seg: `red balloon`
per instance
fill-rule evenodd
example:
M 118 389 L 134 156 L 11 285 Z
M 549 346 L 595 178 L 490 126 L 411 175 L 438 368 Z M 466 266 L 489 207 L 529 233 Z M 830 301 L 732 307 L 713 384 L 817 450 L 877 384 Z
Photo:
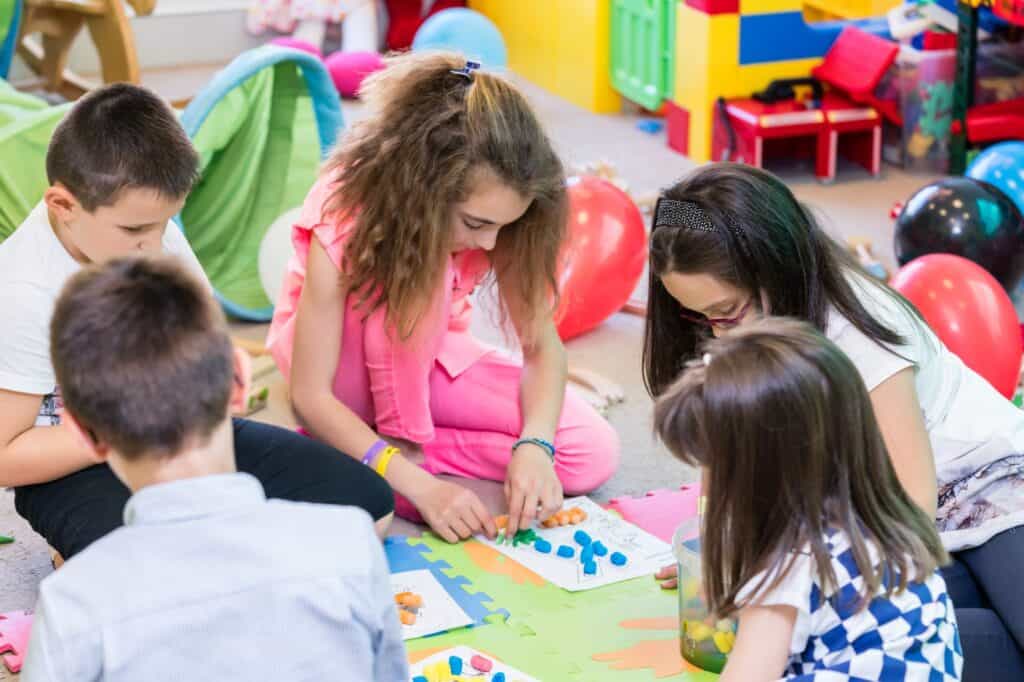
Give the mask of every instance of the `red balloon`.
M 1023 348 L 1020 325 L 1013 304 L 998 281 L 982 267 L 964 258 L 948 254 L 932 254 L 915 259 L 899 270 L 891 284 L 915 305 L 941 340 L 971 368 L 987 380 L 1007 398 L 1012 398 L 1018 382 Z
M 572 177 L 567 181 L 570 209 L 567 245 L 563 251 L 558 280 L 561 299 L 556 319 L 559 334 L 564 341 L 594 328 L 623 307 L 633 292 L 643 271 L 647 256 L 646 232 L 642 214 L 628 195 L 610 182 L 593 176 Z

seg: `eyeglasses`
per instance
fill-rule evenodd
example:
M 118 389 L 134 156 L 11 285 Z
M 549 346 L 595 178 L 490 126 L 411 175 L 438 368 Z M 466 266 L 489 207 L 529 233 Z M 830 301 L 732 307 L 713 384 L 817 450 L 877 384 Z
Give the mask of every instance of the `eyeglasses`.
M 742 321 L 752 306 L 753 301 L 749 300 L 739 311 L 736 315 L 730 318 L 710 318 L 704 315 L 684 310 L 680 310 L 680 316 L 686 320 L 700 325 L 722 329 L 728 329 L 738 326 Z

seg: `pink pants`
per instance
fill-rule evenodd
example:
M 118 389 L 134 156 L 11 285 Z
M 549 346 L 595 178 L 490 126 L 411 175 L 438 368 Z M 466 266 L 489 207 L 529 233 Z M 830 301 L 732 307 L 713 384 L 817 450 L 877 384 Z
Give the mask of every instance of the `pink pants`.
M 334 383 L 334 395 L 382 434 L 421 444 L 425 455 L 424 468 L 432 474 L 444 473 L 470 478 L 504 481 L 513 446 L 523 431 L 519 392 L 522 367 L 516 362 L 483 346 L 467 332 L 424 329 L 418 339 L 401 344 L 385 331 L 383 308 L 364 318 L 351 309 L 347 311 L 341 357 Z M 613 475 L 619 459 L 619 439 L 613 428 L 576 393 L 568 389 L 555 438 L 555 470 L 567 494 L 581 494 L 596 489 Z
M 442 367 L 436 365 L 430 376 L 430 407 L 435 424 L 435 438 L 424 446 L 426 470 L 435 474 L 442 473 L 474 478 L 504 481 L 513 445 L 521 433 L 522 421 L 518 389 L 522 370 L 519 365 L 494 353 L 481 359 L 453 380 Z M 613 428 L 573 391 L 568 390 L 555 439 L 556 450 L 555 469 L 566 493 L 572 495 L 590 492 L 608 480 L 616 469 L 619 457 L 619 439 Z

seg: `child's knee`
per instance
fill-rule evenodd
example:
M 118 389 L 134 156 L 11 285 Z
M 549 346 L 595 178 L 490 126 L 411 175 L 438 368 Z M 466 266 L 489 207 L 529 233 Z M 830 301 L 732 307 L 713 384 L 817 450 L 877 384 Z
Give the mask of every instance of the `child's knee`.
M 619 463 L 621 448 L 618 434 L 609 423 L 595 414 L 593 419 L 586 426 L 576 429 L 575 437 L 561 449 L 559 472 L 565 493 L 569 495 L 579 495 L 591 492 L 607 482 L 615 472 Z

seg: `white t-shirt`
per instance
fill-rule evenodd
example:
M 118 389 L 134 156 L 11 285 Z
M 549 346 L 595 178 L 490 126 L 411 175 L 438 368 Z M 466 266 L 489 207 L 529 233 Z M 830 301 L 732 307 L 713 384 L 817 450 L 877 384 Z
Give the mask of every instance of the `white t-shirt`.
M 40 426 L 59 424 L 61 404 L 49 352 L 49 326 L 56 301 L 66 281 L 82 267 L 67 251 L 55 235 L 50 225 L 46 205 L 40 202 L 10 237 L 0 245 L 0 373 L 0 389 L 44 396 L 36 423 Z M 180 229 L 172 222 L 167 226 L 163 239 L 164 252 L 179 257 L 206 282 L 206 276 Z
M 861 302 L 870 313 L 906 339 L 908 344 L 888 350 L 871 340 L 833 309 L 828 320 L 827 336 L 852 360 L 870 391 L 902 369 L 914 366 L 916 388 L 934 455 L 939 487 L 938 526 L 947 549 L 957 550 L 980 545 L 998 533 L 1024 523 L 1024 414 L 942 343 L 927 324 L 881 288 L 856 275 L 850 281 Z

